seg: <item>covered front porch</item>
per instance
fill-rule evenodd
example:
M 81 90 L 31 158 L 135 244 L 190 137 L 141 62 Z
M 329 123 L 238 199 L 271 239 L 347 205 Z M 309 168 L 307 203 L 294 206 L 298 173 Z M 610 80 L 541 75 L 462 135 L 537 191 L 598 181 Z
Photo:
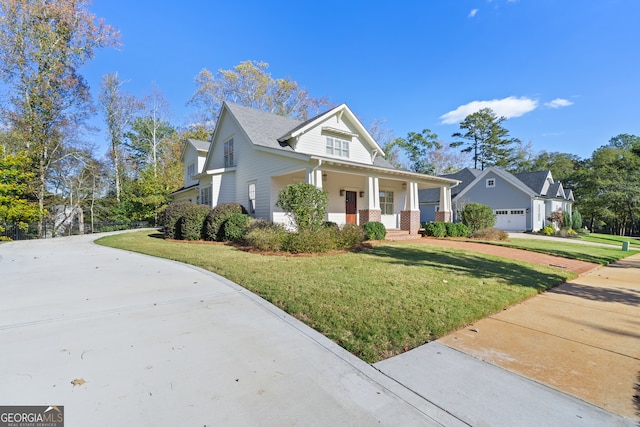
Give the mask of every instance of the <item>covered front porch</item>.
M 323 159 L 316 159 L 310 167 L 271 177 L 271 200 L 276 200 L 279 191 L 287 185 L 299 182 L 306 182 L 328 192 L 328 204 L 326 220 L 340 225 L 349 224 L 361 225 L 370 221 L 380 221 L 388 229 L 406 230 L 411 234 L 417 234 L 420 228 L 420 216 L 418 196 L 418 190 L 426 188 L 440 188 L 441 194 L 440 221 L 451 221 L 451 187 L 457 185 L 458 181 L 392 169 Z M 282 223 L 289 223 L 285 213 L 277 207 L 273 206 L 272 221 Z

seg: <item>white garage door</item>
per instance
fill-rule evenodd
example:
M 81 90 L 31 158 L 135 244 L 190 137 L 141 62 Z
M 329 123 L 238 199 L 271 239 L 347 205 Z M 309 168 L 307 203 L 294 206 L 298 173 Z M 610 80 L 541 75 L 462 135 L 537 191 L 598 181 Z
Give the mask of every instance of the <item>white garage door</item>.
M 496 218 L 495 228 L 497 228 L 506 231 L 526 231 L 526 214 L 524 209 L 501 209 L 499 210 L 495 210 Z

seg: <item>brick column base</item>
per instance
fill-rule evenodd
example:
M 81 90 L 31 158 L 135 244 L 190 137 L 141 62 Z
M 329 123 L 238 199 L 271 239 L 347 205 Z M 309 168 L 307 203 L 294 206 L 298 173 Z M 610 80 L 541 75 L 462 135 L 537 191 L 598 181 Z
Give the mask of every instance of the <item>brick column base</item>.
M 410 234 L 418 234 L 420 226 L 420 211 L 416 210 L 412 211 L 401 211 L 401 217 L 400 226 L 401 230 L 408 230 Z
M 367 222 L 381 222 L 381 210 L 375 209 L 365 209 L 363 210 L 359 210 L 359 215 L 360 225 L 361 225 Z
M 439 212 L 435 212 L 435 221 L 438 222 L 451 222 L 451 212 L 443 211 L 437 211 Z

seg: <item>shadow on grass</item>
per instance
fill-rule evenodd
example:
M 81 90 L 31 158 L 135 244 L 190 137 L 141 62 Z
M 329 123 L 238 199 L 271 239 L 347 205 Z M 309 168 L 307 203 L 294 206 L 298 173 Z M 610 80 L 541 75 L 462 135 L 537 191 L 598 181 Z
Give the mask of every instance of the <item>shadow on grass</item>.
M 640 291 L 633 289 L 621 289 L 603 288 L 573 283 L 568 283 L 553 290 L 553 292 L 558 294 L 579 297 L 590 301 L 613 302 L 625 304 L 633 306 L 640 306 Z
M 480 278 L 500 278 L 508 284 L 533 288 L 540 292 L 564 282 L 566 276 L 560 274 L 546 273 L 518 262 L 504 259 L 496 260 L 489 259 L 485 256 L 480 256 L 470 252 L 436 251 L 406 247 L 378 246 L 367 254 L 385 258 L 387 263 L 416 267 L 427 267 L 439 270 L 453 275 L 460 273 Z
M 633 397 L 633 401 L 636 411 L 637 416 L 640 417 L 640 372 L 638 372 L 637 379 L 637 381 L 634 387 L 636 393 Z M 640 422 L 638 425 L 640 426 Z
M 164 239 L 164 237 L 165 237 L 163 233 L 152 233 L 148 235 L 148 237 L 153 238 L 160 239 Z

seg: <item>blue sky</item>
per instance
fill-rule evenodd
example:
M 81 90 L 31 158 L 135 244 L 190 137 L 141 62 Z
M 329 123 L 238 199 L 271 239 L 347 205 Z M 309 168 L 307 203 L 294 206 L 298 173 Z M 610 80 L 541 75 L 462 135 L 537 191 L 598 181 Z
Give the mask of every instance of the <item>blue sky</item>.
M 201 69 L 228 69 L 248 59 L 268 62 L 273 78 L 289 76 L 316 97 L 327 96 L 334 104 L 346 103 L 367 126 L 372 119 L 383 119 L 398 137 L 428 127 L 447 143 L 466 115 L 486 106 L 509 119 L 503 123 L 512 136 L 531 143 L 534 151 L 563 151 L 585 158 L 615 135 L 626 133 L 640 135 L 640 25 L 640 0 L 447 0 L 379 2 L 326 0 L 322 2 L 185 0 L 181 2 L 158 0 L 96 0 L 89 9 L 121 32 L 122 48 L 101 50 L 82 71 L 97 95 L 102 75 L 117 71 L 131 93 L 139 97 L 150 92 L 153 83 L 163 92 L 170 103 L 174 124 L 188 123 L 194 110 L 185 105 L 195 90 L 194 78 Z M 99 146 L 106 147 L 103 131 L 93 136 Z

